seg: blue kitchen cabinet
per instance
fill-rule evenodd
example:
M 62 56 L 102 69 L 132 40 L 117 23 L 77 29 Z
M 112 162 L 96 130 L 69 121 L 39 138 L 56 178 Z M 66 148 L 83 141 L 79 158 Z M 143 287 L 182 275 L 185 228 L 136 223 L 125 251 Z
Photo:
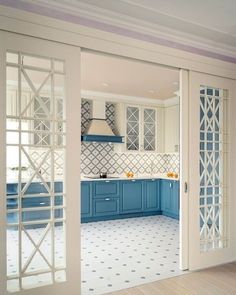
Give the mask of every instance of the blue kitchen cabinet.
M 161 210 L 160 197 L 160 188 L 159 183 L 160 185 L 160 180 L 156 179 L 151 179 L 149 180 L 145 180 L 145 185 L 144 204 L 144 210 L 145 212 L 154 211 L 159 211 Z
M 23 222 L 49 220 L 52 214 L 54 215 L 53 217 L 57 219 L 63 217 L 63 209 L 55 207 L 53 213 L 51 209 L 46 208 L 51 206 L 51 198 L 48 196 L 41 196 L 41 194 L 47 194 L 49 193 L 45 187 L 41 182 L 35 182 L 30 184 L 25 193 L 25 196 L 21 200 L 21 209 L 33 208 L 35 210 L 27 211 L 23 210 L 21 214 L 21 218 Z M 13 183 L 11 184 L 7 184 L 7 197 L 8 195 L 7 204 L 7 209 L 18 209 L 18 183 Z M 54 187 L 55 196 L 54 199 L 54 206 L 59 206 L 63 205 L 63 197 L 59 194 L 63 192 L 63 182 L 55 182 Z M 12 213 L 8 213 L 7 217 L 8 223 L 13 223 L 18 222 L 18 212 L 14 212 Z M 23 189 L 26 183 L 23 183 L 21 188 Z M 42 225 L 36 225 L 33 227 L 39 227 Z M 47 184 L 50 188 L 50 184 L 48 181 Z M 45 207 L 45 211 L 43 208 Z
M 88 181 L 89 182 L 85 181 L 87 182 L 83 181 L 85 182 L 81 182 L 81 218 L 90 217 L 92 217 L 92 183 Z
M 173 181 L 173 186 L 172 190 L 173 198 L 173 212 L 177 219 L 179 219 L 179 214 L 180 204 L 180 200 L 179 185 L 179 181 Z
M 173 218 L 179 219 L 179 181 L 171 180 L 165 179 L 167 180 L 161 180 L 161 206 L 162 214 Z
M 133 180 L 129 180 L 121 181 L 121 213 L 136 213 L 141 212 L 143 211 L 144 189 L 144 181 L 132 179 Z
M 110 216 L 119 215 L 120 190 L 119 185 L 119 181 L 115 180 L 116 181 L 110 180 L 103 180 L 99 181 L 94 181 L 92 182 L 93 190 L 93 217 L 97 218 L 98 217 L 108 217 Z
M 102 216 L 107 216 L 118 215 L 119 213 L 119 198 L 112 198 L 106 197 L 108 198 L 97 198 L 93 200 L 93 214 L 95 217 Z

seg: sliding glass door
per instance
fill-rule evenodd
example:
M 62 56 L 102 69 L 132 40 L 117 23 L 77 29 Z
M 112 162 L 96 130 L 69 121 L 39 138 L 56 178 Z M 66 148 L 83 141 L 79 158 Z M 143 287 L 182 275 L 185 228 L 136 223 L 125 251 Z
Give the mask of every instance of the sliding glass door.
M 234 81 L 217 77 L 194 72 L 190 72 L 189 89 L 189 188 L 189 269 L 197 269 L 211 266 L 232 261 L 234 258 L 234 235 L 233 231 L 234 205 L 233 192 L 231 189 L 232 182 L 230 181 L 231 177 L 232 165 L 231 161 L 232 157 L 231 141 L 232 137 L 231 131 L 234 118 L 232 118 L 232 107 L 235 93 L 234 90 Z
M 2 136 L 1 141 L 1 217 L 1 243 L 5 244 L 1 248 L 1 294 L 15 293 L 22 294 L 64 294 L 69 291 L 75 294 L 79 294 L 80 260 L 80 234 L 79 230 L 80 216 L 79 192 L 80 142 L 80 53 L 79 49 L 56 43 L 8 33 L 1 33 L 1 84 L 5 86 L 1 90 L 1 125 Z

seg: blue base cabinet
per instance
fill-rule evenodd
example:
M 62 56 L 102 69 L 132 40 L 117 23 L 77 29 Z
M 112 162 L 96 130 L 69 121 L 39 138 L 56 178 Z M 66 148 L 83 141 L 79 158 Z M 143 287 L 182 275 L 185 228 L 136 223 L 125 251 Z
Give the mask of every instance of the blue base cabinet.
M 171 217 L 177 219 L 179 219 L 179 181 L 165 179 L 161 179 L 161 210 L 163 215 Z
M 121 181 L 121 213 L 133 213 L 142 212 L 143 210 L 143 206 L 144 186 L 144 181 L 138 180 L 136 180 L 132 179 L 134 180 Z
M 117 215 L 119 215 L 120 209 L 119 210 L 120 192 L 119 181 L 107 180 L 103 180 L 105 181 L 96 181 L 92 182 L 93 190 L 92 199 L 93 197 L 93 208 L 92 210 L 93 214 L 93 218 L 106 217 Z
M 81 221 L 85 222 L 123 218 L 145 216 L 161 214 L 174 218 L 179 218 L 179 181 L 158 179 L 131 179 L 127 180 L 113 180 L 81 181 Z M 51 200 L 49 196 L 41 196 L 40 194 L 45 192 L 45 187 L 39 183 L 32 183 L 27 190 L 28 197 L 22 199 L 22 208 L 34 208 L 34 210 L 21 212 L 23 221 L 46 220 L 51 219 L 51 210 L 49 209 Z M 8 194 L 7 205 L 8 209 L 18 209 L 18 185 L 14 183 L 12 184 L 7 184 L 7 196 Z M 63 186 L 62 182 L 56 182 L 54 189 L 56 193 L 54 204 L 56 206 L 61 206 L 63 201 L 62 193 L 63 191 Z M 8 213 L 8 223 L 18 223 L 18 212 Z M 54 216 L 57 218 L 63 218 L 63 209 L 55 207 Z M 39 206 L 42 210 L 36 210 Z
M 145 180 L 145 185 L 144 204 L 144 211 L 147 212 L 161 211 L 160 194 L 160 180 L 156 179 Z
M 134 217 L 147 216 L 161 214 L 160 185 L 160 179 L 150 179 L 144 180 L 130 179 L 128 180 L 111 180 L 89 181 L 82 182 L 81 187 L 85 186 L 81 191 L 81 208 L 87 208 L 87 212 L 91 213 L 87 215 L 82 215 L 82 222 L 90 222 L 94 221 L 114 219 Z M 88 201 L 88 196 L 92 189 L 92 206 Z M 83 194 L 87 194 L 87 199 Z
M 85 181 L 87 182 L 81 182 L 81 218 L 92 217 L 92 183 L 88 181 L 89 182 Z
M 25 193 L 25 195 L 21 200 L 21 205 L 22 209 L 21 218 L 23 222 L 27 222 L 42 221 L 46 222 L 51 219 L 52 214 L 54 218 L 59 219 L 63 217 L 63 209 L 57 207 L 63 205 L 63 196 L 59 193 L 63 193 L 63 183 L 59 181 L 54 183 L 54 191 L 56 194 L 54 200 L 54 209 L 52 213 L 51 207 L 51 198 L 48 196 L 41 196 L 41 194 L 48 194 L 46 187 L 40 182 L 34 182 L 29 185 Z M 7 186 L 7 209 L 18 209 L 19 202 L 18 199 L 18 191 L 19 191 L 17 183 L 8 183 Z M 18 223 L 19 219 L 19 212 L 12 212 L 7 214 L 7 221 L 9 224 Z M 44 225 L 40 224 L 32 224 L 26 226 L 29 228 L 34 228 L 41 227 Z M 23 189 L 26 184 L 22 182 L 21 189 Z M 47 182 L 47 185 L 50 189 L 50 182 Z M 31 209 L 28 211 L 29 207 Z M 61 222 L 59 220 L 58 224 Z

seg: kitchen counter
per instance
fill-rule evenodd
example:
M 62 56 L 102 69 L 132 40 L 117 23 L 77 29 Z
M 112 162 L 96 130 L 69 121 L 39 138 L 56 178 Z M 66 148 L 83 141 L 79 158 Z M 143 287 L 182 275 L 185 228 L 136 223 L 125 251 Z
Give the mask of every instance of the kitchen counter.
M 152 174 L 154 175 L 146 174 L 137 174 L 133 176 L 135 177 L 129 177 L 129 178 L 124 175 L 119 175 L 115 174 L 110 177 L 109 176 L 106 178 L 90 178 L 84 175 L 81 175 L 81 181 L 93 181 L 120 180 L 129 180 L 136 179 L 134 180 L 151 179 L 166 179 L 179 181 L 179 176 L 178 178 L 172 177 L 168 177 L 165 173 L 161 174 Z M 7 183 L 9 184 L 13 183 L 18 183 L 18 180 L 14 179 L 8 179 Z M 40 183 L 42 182 L 41 179 L 35 179 L 31 182 L 35 183 L 39 182 Z M 22 178 L 22 183 L 27 183 L 29 179 L 24 178 L 23 180 Z M 61 182 L 64 180 L 60 179 L 55 179 L 55 182 Z M 50 182 L 50 180 L 49 179 L 45 179 L 45 182 Z M 95 175 L 87 175 L 92 177 Z
M 124 175 L 119 175 L 115 174 L 110 177 L 108 176 L 107 178 L 89 178 L 90 175 L 84 176 L 85 175 L 81 175 L 81 181 L 95 181 L 118 180 L 129 180 L 136 179 L 134 180 L 151 179 L 166 179 L 179 181 L 179 176 L 178 178 L 172 177 L 168 177 L 165 172 L 162 174 L 152 174 L 154 175 L 146 174 L 138 174 L 133 176 L 135 177 L 128 177 Z M 91 177 L 95 176 L 93 175 L 91 175 Z

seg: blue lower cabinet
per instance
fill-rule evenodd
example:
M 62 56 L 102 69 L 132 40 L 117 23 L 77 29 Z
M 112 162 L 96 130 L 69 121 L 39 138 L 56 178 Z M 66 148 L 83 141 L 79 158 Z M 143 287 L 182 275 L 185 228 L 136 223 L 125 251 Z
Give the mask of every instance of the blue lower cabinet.
M 161 206 L 162 214 L 173 218 L 179 219 L 179 181 L 171 180 L 161 180 Z
M 143 210 L 144 187 L 144 181 L 131 179 L 133 180 L 121 181 L 121 213 L 135 213 L 142 212 Z
M 180 192 L 179 181 L 173 181 L 173 191 L 172 189 L 173 197 L 173 209 L 174 215 L 175 213 L 178 219 L 179 219 L 180 202 Z
M 34 182 L 30 184 L 25 193 L 25 196 L 21 200 L 21 209 L 22 207 L 21 220 L 24 222 L 49 220 L 52 214 L 54 218 L 58 219 L 63 217 L 63 209 L 55 207 L 53 211 L 49 208 L 45 208 L 51 206 L 51 197 L 47 196 L 39 196 L 43 193 L 47 194 L 49 193 L 45 187 L 42 182 Z M 18 209 L 18 191 L 17 193 L 18 183 L 12 184 L 7 184 L 7 197 L 8 195 L 7 204 L 7 209 Z M 55 182 L 54 191 L 56 194 L 54 198 L 54 206 L 63 206 L 63 197 L 59 193 L 63 191 L 63 182 Z M 17 223 L 19 220 L 18 211 L 13 213 L 7 213 L 7 219 L 8 223 Z M 29 225 L 32 227 L 41 227 L 42 225 L 36 225 Z M 27 184 L 23 183 L 22 188 Z M 49 181 L 46 185 L 50 186 Z M 11 198 L 8 197 L 11 196 Z
M 81 182 L 81 218 L 90 217 L 92 217 L 92 182 Z
M 95 217 L 102 216 L 107 216 L 118 215 L 119 213 L 119 198 L 105 197 L 107 198 L 95 199 L 93 201 L 93 214 Z
M 160 181 L 157 179 L 153 179 L 149 180 L 146 180 L 145 183 L 144 205 L 144 211 L 159 211 L 161 210 L 160 197 Z

